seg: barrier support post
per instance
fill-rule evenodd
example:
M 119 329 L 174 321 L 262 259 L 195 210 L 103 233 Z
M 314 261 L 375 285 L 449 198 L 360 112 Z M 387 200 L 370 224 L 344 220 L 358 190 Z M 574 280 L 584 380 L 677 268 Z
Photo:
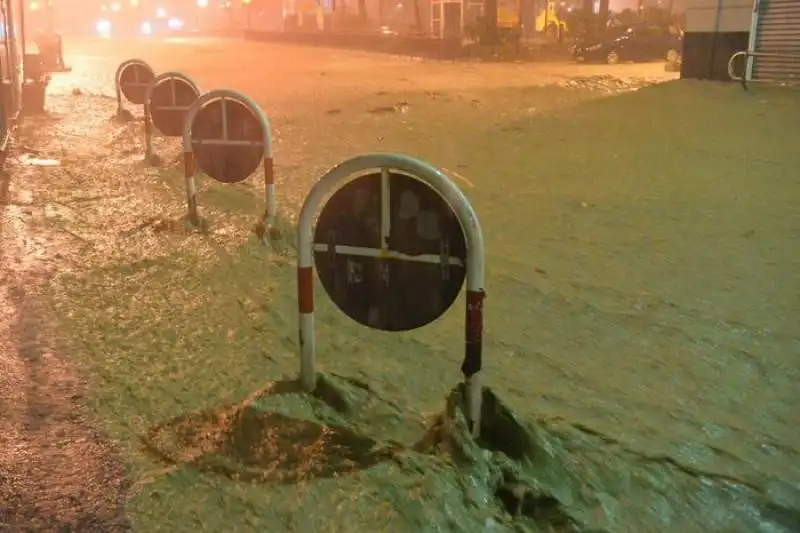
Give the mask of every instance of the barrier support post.
M 122 94 L 121 88 L 120 88 L 118 80 L 115 84 L 116 88 L 115 89 L 116 93 L 117 107 L 116 116 L 118 117 L 122 116 L 123 111 Z
M 144 109 L 144 124 L 145 146 L 145 159 L 150 160 L 153 156 L 153 148 L 152 143 L 153 139 L 152 122 L 150 114 L 150 108 L 149 99 L 145 102 Z
M 190 223 L 195 226 L 199 226 L 199 216 L 196 195 L 196 182 L 195 177 L 196 167 L 193 153 L 190 151 L 184 151 L 184 168 L 185 182 L 187 201 L 187 217 Z
M 265 155 L 263 164 L 265 191 L 265 200 L 266 204 L 264 217 L 264 221 L 267 232 L 269 236 L 269 231 L 275 227 L 276 211 L 275 185 L 274 178 L 274 160 L 272 156 L 271 140 L 265 140 Z

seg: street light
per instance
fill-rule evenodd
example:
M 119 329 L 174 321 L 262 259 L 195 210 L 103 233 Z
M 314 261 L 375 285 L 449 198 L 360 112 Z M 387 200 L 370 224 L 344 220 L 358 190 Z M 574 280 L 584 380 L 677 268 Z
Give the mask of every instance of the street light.
M 244 5 L 246 12 L 246 28 L 249 32 L 251 29 L 251 0 L 242 0 L 242 4 Z
M 209 0 L 196 0 L 196 4 L 199 9 L 206 9 L 209 5 Z M 200 12 L 196 10 L 195 15 L 195 25 L 199 31 L 201 25 L 201 19 Z

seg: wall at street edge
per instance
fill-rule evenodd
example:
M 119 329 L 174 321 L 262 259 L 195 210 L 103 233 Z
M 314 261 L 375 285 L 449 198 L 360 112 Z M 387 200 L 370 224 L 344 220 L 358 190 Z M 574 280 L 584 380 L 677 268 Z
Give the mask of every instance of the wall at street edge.
M 748 44 L 753 14 L 753 0 L 688 0 L 687 5 L 681 71 L 681 78 L 720 80 L 730 80 L 727 68 L 731 54 L 748 49 Z

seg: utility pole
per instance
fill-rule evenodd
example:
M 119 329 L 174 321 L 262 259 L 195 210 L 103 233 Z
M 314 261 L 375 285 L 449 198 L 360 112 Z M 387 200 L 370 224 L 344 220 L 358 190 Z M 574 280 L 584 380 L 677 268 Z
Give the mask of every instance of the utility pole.
M 496 45 L 499 43 L 498 20 L 498 0 L 484 0 L 484 24 L 485 22 L 484 34 L 488 45 Z
M 54 9 L 51 1 L 47 1 L 45 9 L 46 9 L 46 31 L 50 34 L 54 33 L 56 30 L 54 19 Z
M 594 34 L 596 29 L 594 7 L 594 0 L 583 0 L 582 7 L 583 30 L 586 35 L 590 36 Z
M 597 29 L 600 34 L 604 34 L 607 30 L 610 10 L 610 0 L 599 0 L 599 8 L 597 16 Z
M 242 0 L 243 5 L 245 10 L 246 20 L 246 30 L 249 31 L 251 30 L 251 21 L 252 11 L 251 0 Z

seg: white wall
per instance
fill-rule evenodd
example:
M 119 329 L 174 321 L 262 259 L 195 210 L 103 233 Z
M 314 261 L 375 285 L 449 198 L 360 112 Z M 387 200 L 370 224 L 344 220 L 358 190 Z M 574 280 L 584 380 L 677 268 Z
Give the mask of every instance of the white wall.
M 737 32 L 750 30 L 753 12 L 754 0 L 687 0 L 686 19 L 686 32 Z

